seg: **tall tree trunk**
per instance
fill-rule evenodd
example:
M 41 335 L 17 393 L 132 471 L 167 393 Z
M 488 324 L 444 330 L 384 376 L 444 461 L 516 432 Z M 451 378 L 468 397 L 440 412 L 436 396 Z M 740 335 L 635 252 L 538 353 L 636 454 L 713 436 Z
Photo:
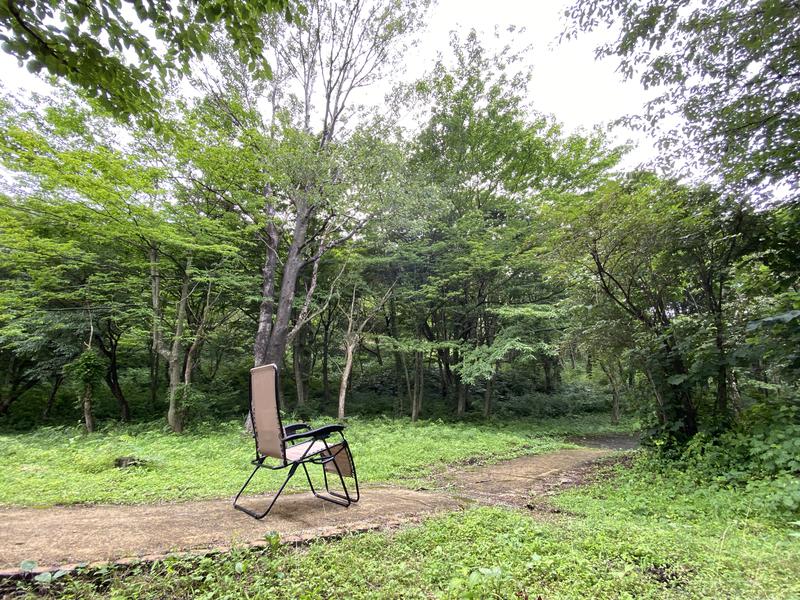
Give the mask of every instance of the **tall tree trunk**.
M 274 363 L 280 367 L 283 359 L 290 330 L 290 321 L 298 277 L 305 261 L 302 256 L 302 250 L 305 243 L 311 209 L 304 199 L 299 198 L 294 202 L 297 209 L 297 216 L 292 240 L 283 267 L 280 291 L 271 333 L 268 340 L 262 364 Z
M 442 362 L 443 371 L 442 394 L 442 399 L 445 401 L 450 394 L 450 389 L 453 387 L 455 378 L 452 371 L 451 366 L 452 362 L 449 348 L 443 348 L 445 349 L 436 350 Z
M 117 403 L 120 415 L 120 421 L 125 422 L 130 421 L 130 409 L 129 404 L 123 393 L 119 380 L 116 361 L 109 362 L 109 366 L 105 375 L 105 381 Z
M 268 224 L 265 226 L 266 244 L 265 262 L 262 271 L 261 299 L 257 332 L 254 343 L 254 366 L 261 366 L 268 363 L 267 358 L 267 350 L 272 332 L 275 304 L 274 294 L 280 236 L 277 226 L 274 221 L 275 217 L 275 211 L 273 206 L 268 204 L 267 213 Z
M 172 430 L 177 433 L 182 433 L 184 422 L 184 409 L 181 405 L 181 399 L 182 395 L 178 393 L 181 382 L 182 361 L 181 356 L 182 343 L 189 292 L 189 273 L 192 261 L 191 256 L 187 261 L 176 318 L 175 333 L 168 360 L 169 368 L 169 393 L 168 422 Z
M 415 358 L 414 383 L 413 392 L 412 409 L 411 418 L 412 422 L 417 421 L 421 414 L 423 396 L 424 378 L 424 357 L 422 351 L 415 351 Z
M 47 403 L 42 415 L 42 419 L 48 419 L 51 414 L 57 394 L 64 380 L 64 375 L 60 373 L 53 377 L 50 393 L 49 394 Z
M 405 354 L 401 353 L 400 357 L 403 370 L 403 374 L 406 388 L 406 392 L 410 407 L 413 411 L 414 397 L 414 392 L 411 377 L 409 373 L 408 364 Z M 399 393 L 399 414 L 403 415 L 404 410 L 403 401 L 403 395 Z
M 552 363 L 552 359 L 548 356 L 544 356 L 542 359 L 542 364 L 545 381 L 545 393 L 550 393 L 554 390 L 553 382 Z
M 620 396 L 619 383 L 613 370 L 613 366 L 607 364 L 603 361 L 599 362 L 601 368 L 605 374 L 612 390 L 612 424 L 619 424 L 620 414 Z
M 148 350 L 150 355 L 149 368 L 150 366 L 149 387 L 149 394 L 150 406 L 152 410 L 156 409 L 157 403 L 158 389 L 160 381 L 160 354 L 153 345 L 152 337 L 149 342 Z
M 486 420 L 491 416 L 492 410 L 492 399 L 494 383 L 496 378 L 497 370 L 496 366 L 495 369 L 486 384 L 484 392 L 484 400 L 483 415 Z
M 150 252 L 151 288 L 153 311 L 153 345 L 157 350 L 167 361 L 169 385 L 168 390 L 168 407 L 167 420 L 172 430 L 177 433 L 182 432 L 184 412 L 180 405 L 181 395 L 179 391 L 183 364 L 181 354 L 189 291 L 189 274 L 192 264 L 192 257 L 188 257 L 186 261 L 175 323 L 175 329 L 172 341 L 171 347 L 167 346 L 163 338 L 161 321 L 163 314 L 161 301 L 160 278 L 160 271 L 158 265 L 158 252 L 156 248 L 152 248 Z
M 82 405 L 84 420 L 84 424 L 87 432 L 92 433 L 95 428 L 95 423 L 92 410 L 92 397 L 93 387 L 91 383 L 85 385 L 82 395 Z
M 108 360 L 108 366 L 104 377 L 107 385 L 117 403 L 121 421 L 126 422 L 130 420 L 130 409 L 121 387 L 119 380 L 118 355 L 118 348 L 119 340 L 122 334 L 116 327 L 111 318 L 101 321 L 101 332 L 97 337 L 97 344 L 101 352 L 105 355 Z
M 303 330 L 306 327 L 303 327 L 294 338 L 292 346 L 293 346 L 293 368 L 296 392 L 296 397 L 297 406 L 304 406 L 306 399 L 306 392 L 303 369 Z
M 397 401 L 397 414 L 401 415 L 403 413 L 404 381 L 408 390 L 408 380 L 409 380 L 404 358 L 399 350 L 395 348 L 392 352 L 394 361 L 395 379 L 395 385 Z M 399 339 L 397 324 L 396 301 L 393 295 L 388 303 L 388 309 L 387 328 L 390 336 L 396 341 Z
M 280 290 L 277 305 L 274 297 L 277 274 L 277 256 L 280 234 L 273 221 L 276 213 L 273 207 L 268 208 L 269 223 L 265 229 L 267 237 L 267 247 L 265 265 L 262 272 L 262 296 L 259 314 L 258 328 L 254 345 L 254 366 L 274 364 L 281 368 L 290 330 L 290 322 L 298 276 L 304 264 L 302 253 L 305 243 L 309 223 L 313 210 L 304 198 L 298 196 L 294 200 L 296 211 L 295 225 L 291 242 L 281 275 Z M 248 411 L 245 421 L 245 428 L 252 433 L 251 415 Z
M 468 385 L 461 381 L 461 377 L 457 377 L 457 417 L 462 419 L 465 415 L 467 407 Z
M 187 390 L 180 391 L 182 366 L 180 361 L 176 359 L 170 359 L 168 366 L 169 379 L 168 396 L 168 407 L 167 420 L 169 425 L 173 432 L 177 433 L 181 433 L 183 429 L 183 409 L 181 400 Z
M 125 422 L 130 421 L 130 409 L 129 404 L 124 394 L 119 381 L 119 376 L 117 356 L 117 343 L 113 341 L 113 348 L 109 358 L 109 365 L 106 374 L 106 381 L 112 394 L 116 400 L 120 414 L 120 421 Z
M 346 339 L 344 348 L 345 350 L 345 362 L 342 374 L 339 391 L 337 417 L 341 420 L 345 418 L 345 406 L 348 383 L 352 369 L 354 353 L 357 344 L 357 340 L 350 339 Z
M 440 392 L 442 400 L 446 400 L 447 396 L 448 386 L 445 377 L 444 369 L 444 365 L 442 360 L 441 353 L 437 351 L 436 355 L 437 357 L 437 363 L 440 381 Z

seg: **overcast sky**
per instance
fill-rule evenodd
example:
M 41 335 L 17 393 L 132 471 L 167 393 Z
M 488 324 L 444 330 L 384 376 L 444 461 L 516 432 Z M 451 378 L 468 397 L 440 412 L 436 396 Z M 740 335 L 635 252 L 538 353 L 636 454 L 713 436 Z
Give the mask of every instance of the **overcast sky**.
M 564 13 L 572 0 L 440 0 L 429 13 L 427 29 L 421 34 L 421 45 L 407 56 L 406 77 L 417 77 L 432 67 L 438 53 L 447 54 L 450 30 L 465 32 L 474 27 L 479 33 L 484 45 L 490 47 L 513 43 L 516 47 L 533 46 L 529 59 L 534 68 L 529 99 L 536 110 L 555 116 L 570 132 L 580 128 L 589 129 L 597 125 L 605 126 L 621 116 L 640 112 L 648 96 L 637 81 L 624 82 L 616 70 L 614 60 L 595 61 L 594 48 L 599 42 L 612 36 L 615 32 L 600 32 L 559 43 L 558 38 L 565 26 Z M 18 66 L 15 60 L 4 53 L 0 53 L 0 69 L 4 86 L 8 89 L 43 89 L 41 81 Z M 632 141 L 636 146 L 623 165 L 629 168 L 656 156 L 651 142 L 637 133 L 618 128 L 611 135 L 616 142 Z M 525 29 L 494 40 L 495 27 L 504 30 L 510 25 Z
M 650 96 L 636 80 L 626 82 L 616 71 L 616 62 L 611 59 L 596 61 L 593 50 L 599 43 L 616 37 L 616 32 L 608 31 L 585 34 L 578 39 L 559 43 L 559 37 L 566 24 L 564 13 L 574 0 L 440 0 L 431 13 L 428 27 L 419 50 L 410 60 L 418 64 L 409 66 L 409 72 L 425 62 L 431 62 L 437 51 L 447 52 L 450 31 L 476 29 L 487 46 L 493 42 L 495 27 L 505 29 L 511 24 L 526 30 L 512 34 L 519 46 L 532 45 L 530 62 L 533 66 L 533 77 L 530 87 L 531 101 L 535 110 L 553 115 L 571 131 L 580 128 L 590 129 L 596 125 L 604 126 L 625 115 L 639 113 Z M 637 147 L 625 161 L 627 168 L 656 157 L 654 145 L 639 133 L 617 128 L 612 135 L 619 142 L 632 141 Z M 512 40 L 501 38 L 499 46 Z

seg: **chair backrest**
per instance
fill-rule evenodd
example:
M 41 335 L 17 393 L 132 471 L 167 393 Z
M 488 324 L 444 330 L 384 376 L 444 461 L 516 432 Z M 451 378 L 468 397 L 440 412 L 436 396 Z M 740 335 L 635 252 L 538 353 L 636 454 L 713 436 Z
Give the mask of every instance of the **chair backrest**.
M 283 429 L 280 414 L 278 387 L 278 367 L 274 364 L 251 368 L 250 393 L 250 408 L 257 451 L 261 455 L 285 460 L 285 443 L 282 439 L 283 435 Z

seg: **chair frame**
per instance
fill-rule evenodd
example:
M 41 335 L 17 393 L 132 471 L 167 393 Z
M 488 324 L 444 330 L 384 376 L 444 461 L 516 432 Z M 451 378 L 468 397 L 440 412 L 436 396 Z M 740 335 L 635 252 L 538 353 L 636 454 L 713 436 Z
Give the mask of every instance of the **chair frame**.
M 279 384 L 279 372 L 276 365 L 272 365 L 275 369 L 275 380 L 276 408 L 278 412 L 278 422 L 283 433 L 280 441 L 284 451 L 280 464 L 276 466 L 264 465 L 265 460 L 269 457 L 260 453 L 258 447 L 258 437 L 253 406 L 253 396 L 252 375 L 249 384 L 250 414 L 256 448 L 256 457 L 251 462 L 255 468 L 235 497 L 233 503 L 233 507 L 259 520 L 267 516 L 299 467 L 302 467 L 311 491 L 315 497 L 341 506 L 347 507 L 360 500 L 360 492 L 355 464 L 348 444 L 343 433 L 345 426 L 341 424 L 334 424 L 312 429 L 310 425 L 304 422 L 283 426 L 280 416 Z M 252 510 L 237 502 L 258 471 L 263 468 L 275 471 L 289 468 L 286 478 L 263 512 Z M 355 486 L 355 496 L 351 496 L 336 458 L 343 450 L 348 460 Z M 325 493 L 317 490 L 313 484 L 307 468 L 307 464 L 322 465 Z M 302 441 L 311 441 L 301 458 L 291 460 L 287 458 L 285 450 Z M 327 475 L 328 465 L 332 465 L 342 486 L 343 494 L 331 489 Z M 326 449 L 308 454 L 316 441 L 321 441 Z M 327 439 L 337 433 L 342 440 L 330 446 Z

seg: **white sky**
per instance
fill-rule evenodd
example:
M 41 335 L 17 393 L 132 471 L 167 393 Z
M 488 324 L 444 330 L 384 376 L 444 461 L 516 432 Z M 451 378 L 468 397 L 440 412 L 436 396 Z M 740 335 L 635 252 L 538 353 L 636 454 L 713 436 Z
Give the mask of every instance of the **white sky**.
M 419 50 L 410 61 L 409 71 L 417 75 L 431 66 L 437 52 L 447 53 L 450 30 L 466 32 L 473 28 L 481 34 L 480 38 L 487 47 L 500 46 L 513 42 L 515 47 L 533 46 L 529 60 L 533 67 L 533 78 L 529 88 L 531 104 L 537 111 L 555 116 L 569 132 L 582 128 L 589 129 L 597 125 L 605 126 L 625 115 L 641 113 L 645 102 L 652 95 L 644 90 L 638 80 L 626 81 L 616 71 L 614 59 L 595 60 L 594 49 L 599 43 L 613 39 L 617 32 L 609 31 L 584 34 L 576 40 L 559 42 L 559 37 L 566 24 L 564 13 L 574 0 L 440 0 L 432 10 Z M 611 138 L 620 143 L 630 141 L 636 146 L 624 162 L 624 167 L 631 168 L 655 158 L 656 151 L 652 141 L 635 132 L 617 127 L 612 132 Z M 496 26 L 504 31 L 511 24 L 526 30 L 507 34 L 497 42 L 493 39 Z M 427 65 L 420 70 L 420 63 L 426 61 Z M 513 41 L 508 35 L 516 36 Z
M 433 66 L 438 52 L 447 55 L 449 48 L 449 31 L 455 30 L 465 33 L 473 27 L 477 30 L 484 45 L 494 49 L 511 42 L 515 47 L 533 46 L 528 60 L 533 66 L 533 79 L 530 86 L 530 102 L 537 111 L 552 115 L 565 125 L 567 132 L 606 125 L 627 114 L 640 113 L 649 95 L 636 80 L 625 82 L 615 70 L 616 65 L 613 59 L 595 61 L 594 48 L 599 42 L 612 36 L 614 32 L 587 33 L 577 39 L 559 43 L 559 36 L 565 26 L 564 13 L 573 0 L 439 0 L 426 19 L 428 27 L 421 35 L 421 45 L 407 55 L 405 79 L 412 80 Z M 17 65 L 16 60 L 0 51 L 0 73 L 4 87 L 9 91 L 17 89 L 41 90 L 45 87 L 42 81 Z M 640 134 L 617 127 L 612 132 L 611 138 L 618 143 L 630 141 L 636 146 L 622 166 L 630 168 L 654 158 L 656 153 L 652 142 Z M 525 29 L 511 34 L 504 31 L 510 24 Z M 504 35 L 497 41 L 494 36 L 495 28 L 500 28 Z

